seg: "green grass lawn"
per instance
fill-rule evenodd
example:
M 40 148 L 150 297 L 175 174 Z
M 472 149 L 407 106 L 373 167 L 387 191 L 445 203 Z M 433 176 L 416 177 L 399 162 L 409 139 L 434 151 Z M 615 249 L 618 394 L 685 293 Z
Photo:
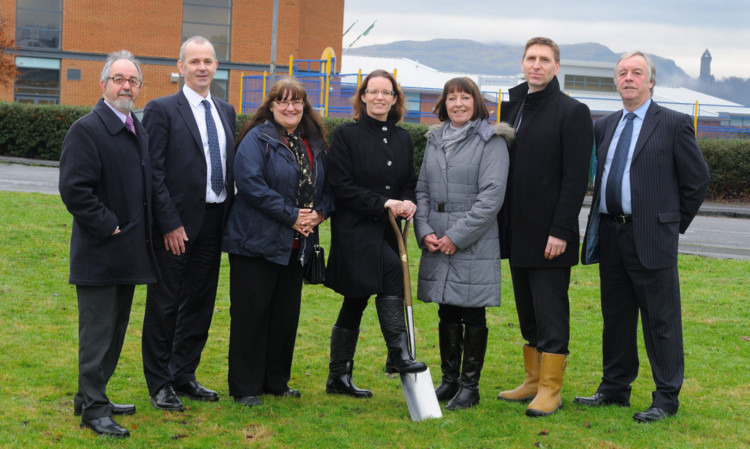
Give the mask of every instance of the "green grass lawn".
M 165 413 L 150 406 L 142 370 L 140 340 L 146 288 L 137 288 L 123 353 L 107 392 L 113 401 L 137 404 L 137 414 L 117 419 L 133 436 L 122 441 L 96 437 L 91 431 L 79 429 L 79 418 L 72 416 L 72 399 L 77 387 L 77 314 L 75 288 L 67 283 L 71 218 L 57 196 L 0 192 L 0 439 L 0 448 L 79 447 L 184 447 L 207 448 L 221 447 L 494 448 L 735 448 L 750 447 L 750 266 L 748 262 L 680 256 L 680 262 L 686 357 L 686 373 L 678 416 L 649 426 L 635 423 L 630 416 L 649 407 L 653 382 L 641 339 L 641 369 L 633 388 L 630 408 L 608 407 L 588 410 L 572 403 L 574 396 L 593 394 L 601 377 L 601 324 L 597 267 L 576 266 L 572 274 L 570 354 L 563 389 L 564 409 L 549 418 L 526 418 L 524 404 L 510 404 L 494 399 L 499 391 L 517 386 L 523 375 L 520 337 L 506 262 L 503 267 L 503 306 L 488 310 L 489 344 L 480 386 L 482 401 L 475 409 L 453 412 L 445 410 L 443 419 L 412 423 L 399 381 L 383 375 L 385 348 L 372 304 L 365 313 L 355 365 L 355 384 L 372 389 L 375 397 L 365 400 L 325 394 L 330 330 L 340 307 L 340 297 L 323 287 L 305 286 L 291 384 L 302 391 L 301 399 L 266 397 L 262 406 L 247 410 L 228 398 L 226 378 L 229 321 L 228 264 L 225 255 L 210 337 L 197 375 L 203 384 L 218 391 L 222 399 L 214 404 L 185 400 L 185 413 Z M 437 324 L 437 305 L 415 302 L 418 358 L 429 364 L 434 382 L 440 378 Z M 416 279 L 419 252 L 411 239 L 412 279 Z M 321 232 L 322 245 L 329 246 L 327 229 Z

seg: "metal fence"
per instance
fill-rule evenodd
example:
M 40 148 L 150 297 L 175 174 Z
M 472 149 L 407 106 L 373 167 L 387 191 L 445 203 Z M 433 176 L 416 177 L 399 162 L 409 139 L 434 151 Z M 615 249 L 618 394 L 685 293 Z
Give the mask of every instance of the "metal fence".
M 693 117 L 698 137 L 711 138 L 750 138 L 750 108 L 741 106 L 659 101 L 660 105 L 686 114 Z M 351 100 L 363 75 L 359 74 L 327 74 L 308 71 L 294 72 L 294 77 L 304 86 L 311 104 L 322 116 L 337 117 L 350 117 L 353 112 Z M 415 123 L 433 124 L 439 122 L 433 111 L 441 93 L 441 89 L 437 89 L 402 85 L 405 96 L 407 112 L 403 121 Z M 261 76 L 243 76 L 242 89 L 241 113 L 252 114 L 261 104 L 274 80 L 266 74 Z M 615 93 L 611 98 L 576 96 L 571 96 L 590 107 L 593 121 L 622 108 L 621 100 Z M 508 92 L 496 91 L 481 91 L 490 115 L 490 121 L 497 122 L 499 113 L 498 98 L 502 101 L 508 101 Z

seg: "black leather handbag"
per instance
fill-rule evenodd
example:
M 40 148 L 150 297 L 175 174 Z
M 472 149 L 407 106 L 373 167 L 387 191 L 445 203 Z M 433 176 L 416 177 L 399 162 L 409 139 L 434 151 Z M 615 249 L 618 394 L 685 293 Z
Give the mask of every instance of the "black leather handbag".
M 311 257 L 305 266 L 304 279 L 307 284 L 323 284 L 326 280 L 325 252 L 323 248 L 319 245 L 319 241 L 316 233 L 312 256 Z

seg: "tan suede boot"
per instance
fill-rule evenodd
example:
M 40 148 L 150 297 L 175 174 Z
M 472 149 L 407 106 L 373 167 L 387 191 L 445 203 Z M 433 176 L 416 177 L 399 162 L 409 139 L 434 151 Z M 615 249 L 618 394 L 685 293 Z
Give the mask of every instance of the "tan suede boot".
M 541 355 L 535 348 L 524 344 L 523 348 L 524 364 L 526 375 L 526 379 L 520 386 L 512 390 L 506 391 L 502 391 L 496 398 L 511 402 L 526 402 L 531 400 L 537 395 L 538 384 L 540 373 L 540 361 Z
M 566 356 L 561 354 L 545 353 L 541 353 L 541 368 L 537 395 L 529 405 L 526 412 L 527 416 L 534 417 L 548 416 L 554 413 L 562 407 L 562 401 L 561 390 L 566 362 Z

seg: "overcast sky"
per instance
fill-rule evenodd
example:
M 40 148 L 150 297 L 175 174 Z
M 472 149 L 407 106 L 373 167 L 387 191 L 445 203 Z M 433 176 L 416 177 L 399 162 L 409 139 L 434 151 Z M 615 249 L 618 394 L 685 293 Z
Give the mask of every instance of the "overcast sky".
M 523 45 L 528 38 L 539 35 L 550 37 L 559 44 L 595 42 L 606 46 L 616 53 L 636 49 L 673 60 L 691 77 L 699 76 L 701 56 L 707 48 L 712 56 L 711 73 L 718 79 L 733 76 L 750 79 L 750 0 L 633 0 L 613 2 L 606 1 L 544 0 L 529 1 L 475 0 L 345 0 L 344 30 L 357 21 L 356 25 L 343 37 L 343 48 L 347 48 L 376 18 L 377 23 L 367 36 L 361 37 L 354 47 L 386 43 L 401 40 L 428 40 L 438 38 L 469 39 L 484 43 L 501 43 Z

